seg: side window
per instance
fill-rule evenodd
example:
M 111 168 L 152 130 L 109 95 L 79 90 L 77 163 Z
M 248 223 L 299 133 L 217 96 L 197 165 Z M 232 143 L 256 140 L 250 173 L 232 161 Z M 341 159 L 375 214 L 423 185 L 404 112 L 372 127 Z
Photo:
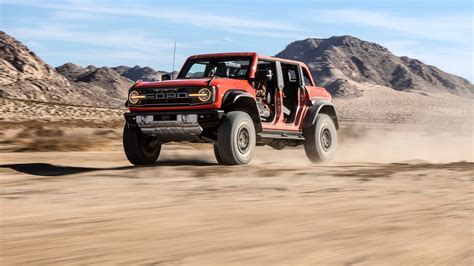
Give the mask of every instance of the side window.
M 307 86 L 313 86 L 313 83 L 312 85 L 311 80 L 309 74 L 305 68 L 303 68 L 303 70 L 304 84 Z
M 300 78 L 300 74 L 298 70 L 298 66 L 297 65 L 282 63 L 281 66 L 282 66 L 283 78 L 286 86 L 289 84 L 298 84 L 299 86 Z

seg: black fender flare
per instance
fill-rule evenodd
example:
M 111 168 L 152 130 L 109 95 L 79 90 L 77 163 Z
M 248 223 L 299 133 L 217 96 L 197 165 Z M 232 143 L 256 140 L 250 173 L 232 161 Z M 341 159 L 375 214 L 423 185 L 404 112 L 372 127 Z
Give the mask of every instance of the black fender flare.
M 226 113 L 232 111 L 244 111 L 248 113 L 252 119 L 254 123 L 257 133 L 262 132 L 263 129 L 255 97 L 249 93 L 244 90 L 234 89 L 227 91 L 224 95 L 222 99 L 222 108 Z
M 316 122 L 317 116 L 319 113 L 323 113 L 329 115 L 332 119 L 335 125 L 336 129 L 339 129 L 339 125 L 337 116 L 336 109 L 333 103 L 327 100 L 321 99 L 312 99 L 311 102 L 312 102 L 312 106 L 310 107 L 306 113 L 303 123 L 303 128 L 307 128 L 314 125 Z
M 244 97 L 252 97 L 252 95 L 246 91 L 245 90 L 237 89 L 229 89 L 224 95 L 222 99 L 222 107 L 229 106 L 235 103 L 239 98 Z

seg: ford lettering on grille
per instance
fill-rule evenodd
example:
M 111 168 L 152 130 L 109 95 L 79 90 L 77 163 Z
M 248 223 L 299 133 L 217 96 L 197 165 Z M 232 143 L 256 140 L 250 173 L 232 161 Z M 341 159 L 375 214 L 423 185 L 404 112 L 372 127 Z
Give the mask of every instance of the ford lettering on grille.
M 198 93 L 201 88 L 199 87 L 190 87 L 188 88 L 157 88 L 147 89 L 143 92 L 147 97 L 141 101 L 141 105 L 186 105 L 203 104 L 197 97 L 192 97 L 188 94 Z
M 182 98 L 189 98 L 188 93 L 184 92 L 181 92 L 177 93 L 161 93 L 151 94 L 147 94 L 147 99 L 167 99 Z

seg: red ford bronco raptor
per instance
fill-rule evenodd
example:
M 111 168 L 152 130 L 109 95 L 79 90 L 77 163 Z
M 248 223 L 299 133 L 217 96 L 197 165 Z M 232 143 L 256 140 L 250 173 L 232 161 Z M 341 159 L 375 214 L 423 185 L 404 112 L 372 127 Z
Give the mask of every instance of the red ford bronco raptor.
M 135 165 L 147 165 L 156 163 L 160 153 L 162 144 L 175 141 L 211 142 L 214 146 L 214 151 L 217 161 L 222 164 L 233 165 L 247 164 L 252 160 L 256 145 L 268 145 L 278 150 L 288 146 L 303 145 L 308 158 L 313 162 L 320 162 L 330 160 L 335 156 L 338 124 L 335 107 L 331 102 L 331 95 L 324 89 L 315 85 L 308 68 L 304 63 L 272 57 L 265 57 L 252 52 L 195 55 L 188 58 L 175 80 L 165 74 L 160 82 L 136 82 L 130 89 L 126 104 L 130 112 L 124 114 L 126 121 L 123 137 L 123 146 L 128 160 Z

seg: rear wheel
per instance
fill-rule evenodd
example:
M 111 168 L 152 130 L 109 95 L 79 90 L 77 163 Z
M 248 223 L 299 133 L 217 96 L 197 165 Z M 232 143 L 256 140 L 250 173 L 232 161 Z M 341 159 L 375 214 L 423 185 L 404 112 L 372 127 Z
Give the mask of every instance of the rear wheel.
M 141 131 L 138 127 L 133 127 L 128 124 L 126 124 L 124 128 L 123 137 L 123 145 L 125 153 L 127 158 L 132 164 L 137 165 L 150 165 L 156 163 L 160 153 L 161 149 L 161 143 L 156 137 L 145 135 Z
M 332 160 L 335 156 L 337 147 L 337 132 L 333 121 L 329 115 L 323 114 L 318 114 L 317 116 L 315 125 L 308 128 L 304 129 L 303 133 L 305 138 L 304 146 L 307 157 L 313 162 L 323 162 Z
M 256 143 L 256 133 L 253 121 L 247 113 L 240 111 L 234 111 L 226 114 L 219 126 L 218 133 L 217 144 L 216 148 L 219 156 L 215 155 L 220 163 L 231 165 L 235 165 L 248 164 L 253 157 Z

